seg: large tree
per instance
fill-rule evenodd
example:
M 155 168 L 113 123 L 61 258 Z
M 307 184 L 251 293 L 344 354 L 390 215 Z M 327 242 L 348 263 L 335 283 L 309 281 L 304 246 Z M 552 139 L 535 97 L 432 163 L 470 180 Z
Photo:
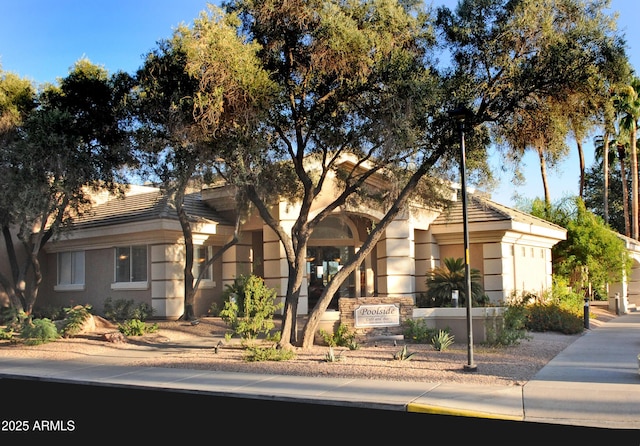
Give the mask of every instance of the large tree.
M 264 108 L 263 103 L 272 89 L 266 72 L 255 63 L 255 45 L 247 45 L 235 32 L 233 16 L 225 17 L 218 8 L 212 6 L 196 19 L 192 28 L 183 25 L 177 28 L 171 39 L 160 41 L 157 48 L 148 54 L 142 68 L 137 72 L 138 90 L 136 105 L 138 119 L 136 139 L 145 166 L 156 177 L 174 204 L 184 237 L 185 255 L 184 272 L 185 320 L 192 320 L 195 316 L 193 310 L 195 296 L 201 277 L 194 278 L 193 271 L 194 252 L 192 221 L 185 208 L 185 197 L 191 187 L 210 179 L 218 168 L 216 164 L 222 153 L 253 129 Z M 206 261 L 205 267 L 221 256 L 225 250 L 237 243 L 237 230 L 243 211 L 236 214 L 235 234 Z M 211 71 L 204 73 L 198 70 L 199 65 L 210 63 Z M 210 92 L 205 97 L 202 91 Z
M 120 176 L 122 166 L 133 163 L 123 122 L 128 116 L 124 105 L 132 84 L 129 75 L 118 73 L 111 76 L 102 68 L 82 58 L 72 68 L 67 77 L 60 80 L 59 85 L 47 85 L 37 96 L 37 105 L 21 120 L 15 122 L 14 136 L 3 143 L 0 165 L 0 186 L 6 199 L 2 201 L 0 211 L 7 250 L 7 263 L 11 268 L 11 277 L 1 277 L 0 284 L 5 288 L 14 309 L 30 314 L 36 301 L 41 278 L 39 255 L 46 243 L 64 230 L 73 217 L 86 210 L 90 203 L 88 192 L 98 190 L 120 192 L 125 179 Z M 14 250 L 12 246 L 18 246 L 20 250 Z
M 625 242 L 598 216 L 587 210 L 583 201 L 577 196 L 555 205 L 552 213 L 542 212 L 541 207 L 535 201 L 528 211 L 537 216 L 546 219 L 567 229 L 567 239 L 559 243 L 553 247 L 553 261 L 555 273 L 570 278 L 571 284 L 579 291 L 587 285 L 583 279 L 583 272 L 586 272 L 587 283 L 602 295 L 606 295 L 606 287 L 608 283 L 618 282 L 629 276 L 632 260 L 626 248 Z
M 627 146 L 629 151 L 631 182 L 631 214 L 630 218 L 631 230 L 631 237 L 636 240 L 640 239 L 639 226 L 640 211 L 638 194 L 640 193 L 638 166 L 637 140 L 638 122 L 640 119 L 640 78 L 634 77 L 629 84 L 618 88 L 615 99 L 615 106 L 620 116 L 619 123 L 619 137 L 621 146 Z M 621 140 L 624 135 L 626 140 Z
M 244 148 L 239 148 L 230 179 L 243 180 L 241 186 L 264 220 L 278 236 L 284 248 L 289 269 L 281 343 L 286 345 L 297 340 L 297 305 L 305 273 L 307 244 L 313 230 L 326 216 L 342 207 L 348 206 L 357 194 L 371 193 L 364 185 L 374 174 L 385 175 L 397 189 L 375 191 L 377 202 L 387 214 L 375 227 L 366 243 L 326 288 L 311 313 L 304 331 L 302 345 L 312 345 L 316 325 L 340 283 L 370 251 L 386 226 L 404 206 L 390 206 L 399 197 L 405 202 L 418 185 L 420 177 L 446 152 L 447 147 L 435 141 L 427 147 L 421 138 L 429 115 L 438 120 L 437 105 L 440 99 L 437 81 L 424 64 L 430 37 L 423 25 L 423 12 L 413 5 L 384 0 L 350 3 L 299 0 L 291 2 L 271 1 L 237 1 L 227 9 L 237 12 L 243 21 L 243 32 L 260 45 L 259 59 L 278 86 L 277 96 L 259 135 L 262 153 L 258 158 Z M 290 228 L 281 225 L 271 208 L 272 198 L 288 194 L 299 203 L 300 210 Z M 328 205 L 315 209 L 321 193 L 332 178 L 338 184 Z M 417 169 L 410 169 L 411 161 L 418 165 Z M 438 195 L 424 196 L 433 199 Z
M 582 141 L 593 128 L 601 113 L 600 105 L 609 96 L 605 86 L 609 86 L 624 74 L 620 69 L 625 64 L 624 41 L 616 34 L 615 17 L 604 14 L 609 2 L 572 0 L 554 1 L 524 1 L 504 2 L 504 13 L 511 15 L 509 37 L 498 39 L 502 44 L 495 46 L 491 37 L 487 37 L 488 43 L 477 42 L 479 47 L 493 49 L 491 61 L 502 57 L 507 61 L 500 69 L 512 72 L 508 61 L 527 60 L 513 75 L 504 78 L 513 81 L 513 89 L 533 88 L 520 112 L 494 126 L 497 135 L 504 137 L 507 159 L 512 160 L 516 174 L 525 151 L 531 149 L 535 151 L 540 162 L 546 205 L 551 206 L 546 178 L 546 168 L 562 160 L 568 153 L 567 138 L 571 133 L 576 141 L 580 162 L 580 194 L 583 188 L 584 164 Z M 490 89 L 509 88 L 509 83 L 486 84 Z M 511 50 L 516 57 L 509 59 L 504 56 Z M 525 80 L 522 75 L 531 76 Z
M 417 4 L 383 0 L 353 2 L 250 0 L 238 0 L 226 6 L 227 13 L 237 13 L 243 24 L 237 31 L 251 43 L 260 44 L 257 60 L 277 86 L 266 114 L 252 137 L 229 144 L 221 175 L 241 189 L 281 241 L 289 269 L 281 343 L 286 346 L 297 339 L 296 319 L 298 299 L 305 274 L 307 243 L 315 227 L 330 213 L 349 206 L 356 197 L 378 204 L 384 212 L 353 260 L 345 265 L 324 290 L 305 327 L 301 345 L 311 346 L 318 321 L 338 287 L 368 254 L 392 219 L 405 209 L 409 198 L 422 198 L 434 207 L 442 203 L 436 189 L 440 182 L 425 180 L 435 174 L 451 179 L 459 152 L 454 123 L 446 115 L 461 104 L 471 109 L 466 121 L 469 153 L 478 167 L 486 157 L 487 136 L 486 126 L 500 127 L 541 97 L 558 101 L 588 80 L 591 66 L 605 64 L 618 49 L 605 33 L 595 34 L 578 25 L 591 16 L 576 14 L 586 6 L 588 11 L 598 11 L 602 4 L 566 0 L 561 2 L 464 0 L 454 12 L 440 7 L 436 24 Z M 290 227 L 282 226 L 273 211 L 274 196 L 296 200 L 300 209 Z M 434 24 L 443 33 L 443 44 L 452 56 L 450 68 L 439 74 L 429 61 L 440 55 L 432 45 Z M 194 70 L 202 75 L 215 75 L 219 59 L 200 57 Z M 337 182 L 332 200 L 316 209 L 319 195 L 331 177 Z M 365 186 L 372 175 L 384 175 L 394 188 L 373 191 Z M 207 111 L 207 98 L 217 90 L 206 88 L 199 91 Z M 570 33 L 571 39 L 561 39 L 559 29 Z M 554 34 L 547 29 L 553 23 Z M 197 47 L 206 54 L 206 46 Z

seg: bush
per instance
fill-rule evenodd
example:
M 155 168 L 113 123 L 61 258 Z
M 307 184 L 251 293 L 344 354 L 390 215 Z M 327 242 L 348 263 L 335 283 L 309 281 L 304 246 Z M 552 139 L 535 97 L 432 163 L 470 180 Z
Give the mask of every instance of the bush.
M 211 317 L 219 317 L 220 315 L 220 310 L 217 303 L 215 302 L 213 302 L 209 307 L 207 315 Z
M 0 307 L 0 325 L 5 325 L 10 326 L 15 324 L 19 322 L 21 318 L 19 313 L 14 307 L 6 306 L 4 307 Z
M 350 331 L 346 324 L 341 323 L 335 333 L 329 333 L 321 328 L 319 332 L 326 344 L 331 347 L 341 346 L 344 347 L 348 347 L 352 350 L 359 348 L 355 339 L 356 335 L 355 331 Z
M 5 327 L 4 329 L 0 330 L 0 340 L 13 340 L 14 332 L 13 328 L 11 327 Z
M 275 327 L 273 319 L 275 311 L 282 307 L 282 304 L 275 305 L 277 294 L 275 290 L 266 287 L 263 279 L 254 275 L 249 276 L 241 276 L 235 280 L 233 285 L 228 285 L 225 291 L 226 299 L 224 309 L 220 311 L 220 316 L 235 333 L 245 340 L 252 340 L 263 334 L 269 339 L 271 332 Z
M 27 345 L 37 345 L 57 340 L 60 336 L 54 323 L 49 318 L 39 319 L 27 320 L 22 326 L 20 335 Z
M 133 299 L 118 299 L 114 301 L 110 296 L 104 302 L 104 310 L 105 318 L 112 321 L 121 322 L 136 319 L 141 321 L 145 321 L 153 315 L 153 310 L 151 306 L 146 303 L 140 303 L 136 304 Z
M 527 332 L 526 324 L 527 322 L 527 307 L 520 303 L 515 303 L 504 308 L 502 326 L 498 327 L 487 327 L 487 337 L 486 344 L 491 345 L 503 345 L 501 346 L 517 345 L 523 339 L 531 339 Z
M 89 305 L 84 306 L 76 306 L 72 308 L 65 308 L 66 317 L 64 320 L 64 324 L 61 330 L 62 336 L 69 337 L 77 335 L 81 330 L 86 322 L 92 315 L 90 311 L 92 307 Z
M 62 320 L 65 318 L 66 314 L 65 308 L 62 306 L 44 306 L 42 307 L 38 307 L 33 309 L 32 316 L 33 318 L 42 319 L 46 318 L 55 321 Z
M 244 358 L 247 361 L 281 361 L 290 360 L 295 358 L 295 354 L 292 350 L 286 349 L 280 349 L 275 346 L 264 347 L 252 346 L 248 346 Z
M 436 333 L 435 329 L 427 327 L 426 321 L 423 319 L 407 319 L 404 323 L 405 327 L 403 335 L 405 339 L 413 343 L 428 343 Z
M 581 333 L 584 329 L 584 322 L 582 314 L 576 314 L 576 312 L 557 303 L 536 303 L 527 307 L 527 320 L 526 325 L 528 330 L 537 332 L 554 331 L 566 334 L 574 334 Z
M 152 333 L 158 331 L 158 324 L 148 324 L 138 319 L 133 319 L 118 325 L 119 331 L 126 336 L 141 336 L 148 333 Z

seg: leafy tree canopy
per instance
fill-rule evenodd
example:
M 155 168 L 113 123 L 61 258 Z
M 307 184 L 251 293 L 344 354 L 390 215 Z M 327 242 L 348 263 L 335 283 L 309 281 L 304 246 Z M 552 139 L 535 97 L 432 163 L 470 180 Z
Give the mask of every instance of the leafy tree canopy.
M 577 287 L 586 287 L 590 283 L 592 288 L 604 294 L 606 283 L 620 281 L 629 275 L 632 261 L 628 253 L 624 240 L 604 222 L 602 218 L 587 210 L 582 200 L 577 197 L 570 197 L 552 206 L 550 217 L 546 217 L 545 205 L 539 198 L 533 202 L 533 207 L 529 210 L 531 214 L 550 221 L 566 228 L 567 232 L 567 239 L 558 243 L 552 249 L 554 273 L 569 278 L 571 285 Z

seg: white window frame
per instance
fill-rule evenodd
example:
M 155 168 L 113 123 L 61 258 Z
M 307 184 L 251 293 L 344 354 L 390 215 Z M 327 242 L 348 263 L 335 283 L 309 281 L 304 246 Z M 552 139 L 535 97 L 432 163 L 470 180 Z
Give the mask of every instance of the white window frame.
M 86 269 L 85 264 L 85 251 L 65 251 L 57 253 L 57 269 L 56 284 L 54 287 L 54 291 L 81 291 L 85 289 L 85 273 Z M 69 267 L 68 268 L 69 281 L 61 281 L 61 275 L 65 266 Z M 63 265 L 68 262 L 69 262 L 69 265 Z
M 200 266 L 213 256 L 213 250 L 212 246 L 196 245 L 194 247 L 194 259 L 192 271 L 194 276 L 194 285 L 197 280 L 200 272 Z M 202 279 L 199 286 L 203 288 L 211 288 L 215 286 L 213 274 L 213 266 L 212 264 L 207 267 L 209 273 L 209 277 Z M 205 254 L 204 260 L 201 255 L 204 248 Z
M 149 253 L 147 245 L 129 245 L 125 246 L 118 246 L 114 248 L 114 279 L 110 289 L 119 290 L 123 289 L 130 290 L 143 290 L 148 288 L 148 278 L 149 274 L 148 267 L 148 259 Z M 118 267 L 120 259 L 119 260 L 119 255 L 126 255 L 122 250 L 128 250 L 128 259 L 133 259 L 135 258 L 133 250 L 136 248 L 144 248 L 145 255 L 144 258 L 144 268 L 145 276 L 144 280 L 133 280 L 132 277 L 135 279 L 134 272 L 135 269 L 133 260 L 129 261 L 129 271 L 128 273 L 129 281 L 118 280 Z

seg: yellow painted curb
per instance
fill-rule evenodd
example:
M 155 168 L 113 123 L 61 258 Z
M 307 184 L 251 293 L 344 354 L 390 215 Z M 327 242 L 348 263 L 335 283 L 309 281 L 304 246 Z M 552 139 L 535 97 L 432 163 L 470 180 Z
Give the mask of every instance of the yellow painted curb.
M 523 421 L 523 417 L 503 415 L 494 414 L 469 410 L 454 409 L 439 407 L 441 406 L 432 406 L 421 404 L 411 404 L 411 403 L 407 405 L 407 412 L 434 414 L 459 416 L 477 418 L 496 419 L 514 421 Z

